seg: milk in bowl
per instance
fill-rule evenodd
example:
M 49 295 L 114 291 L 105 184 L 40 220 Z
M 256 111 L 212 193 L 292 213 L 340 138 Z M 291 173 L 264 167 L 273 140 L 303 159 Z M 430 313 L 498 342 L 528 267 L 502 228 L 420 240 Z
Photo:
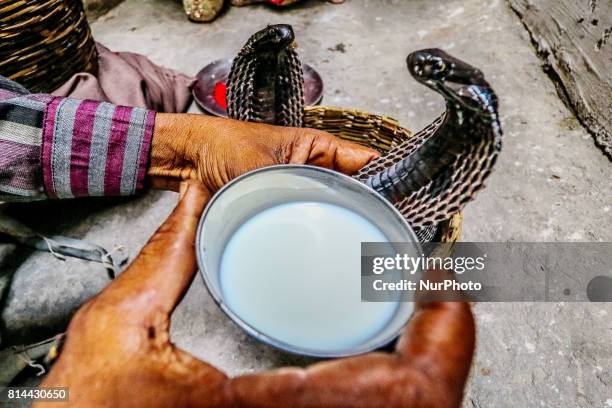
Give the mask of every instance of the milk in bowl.
M 412 313 L 412 304 L 400 301 L 368 302 L 361 300 L 361 242 L 413 242 L 415 253 L 421 252 L 416 237 L 399 213 L 384 199 L 364 185 L 339 173 L 308 166 L 277 166 L 251 172 L 230 183 L 211 200 L 201 220 L 198 235 L 198 262 L 209 291 L 226 314 L 246 331 L 260 340 L 289 352 L 322 357 L 353 355 L 380 347 L 395 338 Z

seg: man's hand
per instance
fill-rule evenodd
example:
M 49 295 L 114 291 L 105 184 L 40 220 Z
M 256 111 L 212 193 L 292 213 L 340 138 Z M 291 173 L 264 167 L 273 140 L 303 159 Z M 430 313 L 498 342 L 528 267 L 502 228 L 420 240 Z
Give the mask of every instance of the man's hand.
M 258 374 L 229 378 L 217 369 L 174 347 L 169 338 L 169 317 L 191 282 L 197 268 L 194 247 L 197 223 L 209 195 L 200 184 L 191 183 L 174 212 L 152 238 L 129 268 L 101 293 L 80 309 L 70 324 L 64 348 L 58 361 L 41 385 L 45 387 L 69 387 L 70 401 L 66 404 L 78 407 L 176 407 L 459 407 L 473 354 L 475 335 L 474 321 L 467 303 L 419 303 L 394 353 L 372 353 L 361 356 L 318 363 L 304 369 L 286 368 Z M 49 403 L 50 407 L 62 406 L 57 403 Z
M 186 184 L 183 198 L 168 219 L 158 230 L 127 270 L 102 292 L 87 303 L 76 313 L 69 326 L 65 343 L 59 359 L 41 386 L 46 387 L 69 386 L 69 407 L 170 407 L 214 406 L 225 398 L 221 391 L 227 377 L 211 366 L 174 347 L 169 340 L 169 316 L 190 283 L 196 270 L 195 237 L 198 221 L 210 194 L 200 183 Z M 54 401 L 49 407 L 62 406 Z
M 300 128 L 286 128 L 199 115 L 157 114 L 152 144 L 150 167 L 148 173 L 154 187 L 176 190 L 181 181 L 191 179 L 199 180 L 213 193 L 229 181 L 244 173 L 257 168 L 278 164 L 309 164 L 326 167 L 350 174 L 354 173 L 378 155 L 376 151 L 335 137 L 328 133 L 312 129 Z

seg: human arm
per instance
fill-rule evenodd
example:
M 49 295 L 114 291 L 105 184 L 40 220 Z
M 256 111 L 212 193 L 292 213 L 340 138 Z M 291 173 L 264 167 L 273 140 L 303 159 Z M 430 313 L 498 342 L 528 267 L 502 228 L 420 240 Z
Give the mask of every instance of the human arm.
M 51 96 L 47 94 L 31 94 L 24 88 L 4 77 L 0 77 L 0 201 L 23 201 L 50 198 L 66 198 L 102 195 L 130 195 L 143 189 L 154 123 L 155 113 L 145 109 L 114 105 L 110 103 Z
M 173 214 L 160 228 L 129 268 L 100 294 L 82 307 L 70 323 L 65 345 L 58 361 L 42 384 L 43 387 L 70 387 L 70 401 L 64 406 L 121 407 L 305 407 L 375 407 L 456 407 L 460 405 L 473 354 L 475 341 L 475 324 L 468 304 L 459 302 L 417 302 L 415 312 L 393 353 L 378 352 L 350 358 L 326 361 L 303 368 L 284 368 L 267 372 L 230 378 L 213 366 L 175 347 L 169 337 L 170 315 L 193 279 L 197 268 L 194 247 L 198 220 L 210 193 L 200 184 L 191 184 Z M 55 402 L 48 405 L 58 407 L 63 405 Z
M 325 166 L 349 173 L 356 171 L 378 154 L 374 151 L 336 138 L 325 132 L 308 129 L 283 128 L 190 114 L 163 114 L 144 109 L 115 105 L 108 103 L 59 97 L 43 94 L 31 94 L 15 83 L 0 76 L 0 201 L 12 201 L 90 196 L 130 195 L 140 192 L 149 182 L 153 187 L 175 189 L 180 181 L 190 178 L 201 180 L 210 191 L 215 191 L 231 179 L 249 170 L 268 165 L 288 163 L 304 163 Z

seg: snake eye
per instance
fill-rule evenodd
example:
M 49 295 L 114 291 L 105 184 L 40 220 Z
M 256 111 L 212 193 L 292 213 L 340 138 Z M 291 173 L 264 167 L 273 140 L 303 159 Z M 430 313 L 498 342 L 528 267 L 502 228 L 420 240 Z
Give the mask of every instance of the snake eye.
M 413 71 L 417 76 L 421 76 L 423 73 L 423 65 L 420 63 L 415 63 L 413 67 Z
M 437 60 L 434 64 L 432 68 L 432 73 L 434 76 L 438 76 L 442 74 L 446 71 L 447 66 L 445 62 L 441 60 Z

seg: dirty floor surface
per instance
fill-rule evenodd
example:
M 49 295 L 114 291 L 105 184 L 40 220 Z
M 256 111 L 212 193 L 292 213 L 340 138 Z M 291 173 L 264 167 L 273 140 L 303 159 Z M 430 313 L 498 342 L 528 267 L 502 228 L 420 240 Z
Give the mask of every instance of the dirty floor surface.
M 595 147 L 592 140 L 557 96 L 553 83 L 545 74 L 523 27 L 504 1 L 427 1 L 351 0 L 339 7 L 313 0 L 282 14 L 266 7 L 232 8 L 210 26 L 188 23 L 178 2 L 167 0 L 127 0 L 92 24 L 95 38 L 112 49 L 141 52 L 158 63 L 194 74 L 209 61 L 233 55 L 252 32 L 269 23 L 291 23 L 296 30 L 301 57 L 320 71 L 326 86 L 323 104 L 357 108 L 396 117 L 406 126 L 417 130 L 431 122 L 443 109 L 442 98 L 410 79 L 403 60 L 411 50 L 438 46 L 481 68 L 500 97 L 500 110 L 505 133 L 503 154 L 486 190 L 465 210 L 464 241 L 612 241 L 612 165 Z M 565 406 L 612 408 L 612 305 L 559 303 L 553 304 L 477 304 L 478 338 L 477 356 L 465 400 L 466 407 Z M 219 312 L 198 276 L 173 317 L 172 338 L 181 347 L 234 375 L 287 364 L 301 364 L 305 362 L 252 341 Z M 86 210 L 76 203 L 41 205 L 38 217 L 43 221 L 51 211 L 54 221 L 52 231 L 83 237 L 109 247 L 122 244 L 132 257 L 173 207 L 177 197 L 171 193 L 152 193 L 142 198 L 115 202 L 93 200 Z M 29 301 L 48 305 L 49 314 L 66 292 L 92 294 L 107 284 L 103 270 L 77 261 L 61 264 L 48 254 L 37 254 L 13 265 L 17 270 L 8 302 L 22 312 Z M 40 300 L 31 290 L 38 283 L 52 282 L 54 294 Z M 19 313 L 4 317 L 8 330 L 19 326 Z

